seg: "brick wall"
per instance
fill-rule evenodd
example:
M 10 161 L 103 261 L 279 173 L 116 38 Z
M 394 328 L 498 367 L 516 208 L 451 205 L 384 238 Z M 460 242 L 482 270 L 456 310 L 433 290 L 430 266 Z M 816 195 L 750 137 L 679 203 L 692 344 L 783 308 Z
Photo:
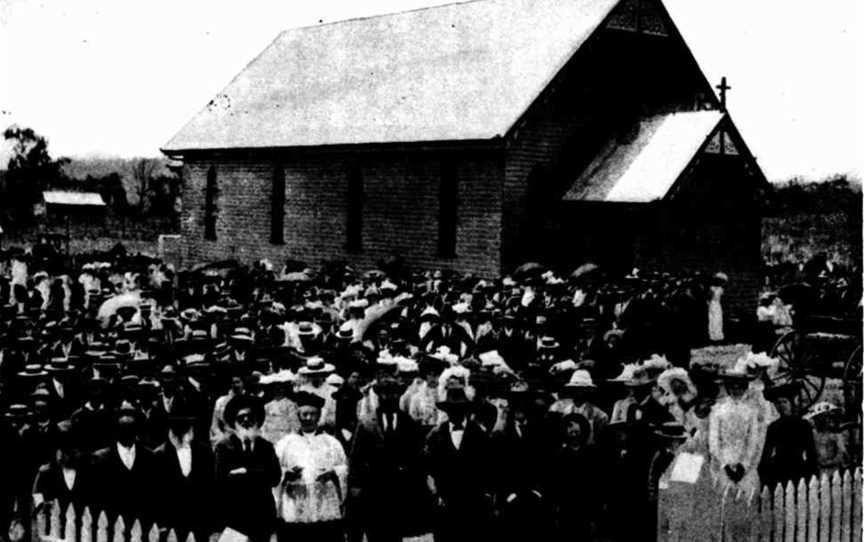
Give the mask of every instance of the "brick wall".
M 325 260 L 344 259 L 361 266 L 373 266 L 379 261 L 393 255 L 402 257 L 411 265 L 426 268 L 454 268 L 487 276 L 498 275 L 499 267 L 501 215 L 501 162 L 494 151 L 481 149 L 476 151 L 366 151 L 347 154 L 315 152 L 278 156 L 271 154 L 238 158 L 216 157 L 186 159 L 182 222 L 185 248 L 189 261 L 208 261 L 227 258 L 249 261 L 265 257 L 277 263 L 291 257 L 315 265 Z M 444 259 L 438 257 L 438 198 L 441 163 L 443 159 L 454 160 L 457 168 L 459 197 L 456 258 Z M 348 180 L 350 167 L 359 167 L 363 178 L 364 192 L 362 251 L 347 251 Z M 284 166 L 286 195 L 283 245 L 270 244 L 271 191 L 274 168 L 277 161 Z M 215 165 L 219 192 L 216 242 L 204 240 L 204 192 L 207 170 Z

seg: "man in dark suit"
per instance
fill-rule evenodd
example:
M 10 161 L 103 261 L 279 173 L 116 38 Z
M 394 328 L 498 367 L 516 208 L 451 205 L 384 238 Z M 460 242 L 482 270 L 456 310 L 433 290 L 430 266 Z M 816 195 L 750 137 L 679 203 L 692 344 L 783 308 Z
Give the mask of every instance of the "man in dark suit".
M 376 417 L 364 420 L 358 425 L 349 458 L 350 467 L 348 480 L 352 501 L 356 506 L 369 542 L 401 541 L 405 537 L 416 536 L 430 531 L 431 499 L 426 486 L 423 465 L 423 452 L 425 432 L 419 424 L 399 409 L 399 400 L 405 388 L 395 376 L 386 375 L 378 379 L 375 389 L 379 402 Z
M 429 330 L 422 340 L 422 346 L 426 352 L 435 352 L 439 347 L 446 346 L 452 352 L 463 358 L 473 346 L 473 341 L 463 327 L 455 323 L 455 316 L 451 307 L 445 306 L 441 312 L 441 324 Z
M 176 411 L 167 417 L 168 431 L 168 440 L 154 450 L 159 476 L 160 499 L 157 514 L 157 522 L 162 527 L 175 530 L 179 540 L 185 540 L 190 532 L 195 535 L 196 540 L 206 540 L 209 536 L 213 522 L 213 514 L 215 474 L 213 456 L 210 446 L 205 442 L 195 438 L 195 416 L 185 413 Z
M 98 510 L 105 511 L 111 521 L 119 515 L 123 517 L 128 530 L 136 519 L 140 520 L 145 533 L 154 517 L 154 504 L 157 500 L 156 469 L 156 462 L 152 451 L 138 443 L 141 419 L 141 413 L 125 401 L 116 412 L 114 419 L 114 439 L 111 445 L 94 453 L 93 462 L 93 488 L 94 494 L 93 505 Z
M 259 436 L 264 417 L 264 408 L 259 399 L 248 395 L 236 395 L 226 404 L 224 417 L 226 425 L 234 430 L 218 442 L 215 449 L 215 473 L 220 509 L 219 516 L 224 526 L 244 534 L 252 542 L 267 541 L 273 531 L 276 513 L 272 488 L 279 484 L 282 472 L 272 444 Z
M 60 506 L 61 513 L 65 513 L 68 506 L 72 504 L 79 515 L 83 513 L 84 507 L 90 504 L 92 496 L 91 491 L 89 463 L 88 457 L 81 454 L 72 423 L 68 421 L 62 421 L 56 425 L 57 446 L 56 457 L 40 468 L 35 480 L 33 490 L 33 502 L 38 509 L 43 503 L 56 500 Z
M 491 453 L 489 438 L 477 424 L 468 418 L 473 406 L 462 388 L 448 389 L 446 400 L 438 402 L 438 407 L 447 413 L 449 419 L 431 431 L 427 438 L 424 455 L 428 474 L 427 479 L 428 486 L 438 507 L 435 540 L 444 542 L 481 540 L 487 538 L 492 506 L 492 493 L 489 468 Z

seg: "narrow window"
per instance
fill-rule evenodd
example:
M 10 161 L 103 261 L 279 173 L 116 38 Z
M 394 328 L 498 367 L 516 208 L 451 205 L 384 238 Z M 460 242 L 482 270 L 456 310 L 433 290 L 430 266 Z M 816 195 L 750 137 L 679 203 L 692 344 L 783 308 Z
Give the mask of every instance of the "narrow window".
M 362 172 L 359 167 L 355 165 L 350 168 L 348 172 L 348 177 L 346 231 L 346 249 L 350 251 L 358 251 L 362 250 L 363 219 L 363 212 L 365 195 L 364 182 Z
M 439 239 L 438 248 L 439 256 L 445 258 L 452 258 L 456 256 L 456 244 L 458 212 L 458 179 L 456 166 L 454 162 L 447 160 L 441 163 L 441 171 L 439 191 Z
M 271 204 L 271 223 L 270 242 L 273 244 L 284 244 L 284 238 L 285 193 L 285 175 L 284 170 L 281 164 L 277 164 L 274 168 L 272 183 Z
M 216 227 L 216 222 L 218 207 L 218 193 L 217 176 L 215 167 L 211 166 L 208 171 L 205 192 L 205 205 L 204 238 L 208 240 L 217 240 Z

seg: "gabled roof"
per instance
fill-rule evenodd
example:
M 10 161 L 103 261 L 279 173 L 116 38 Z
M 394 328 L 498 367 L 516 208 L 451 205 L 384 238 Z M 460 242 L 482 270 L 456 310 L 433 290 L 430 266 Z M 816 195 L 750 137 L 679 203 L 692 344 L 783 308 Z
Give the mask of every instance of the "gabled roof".
M 284 147 L 374 143 L 394 143 L 489 139 L 505 134 L 620 0 L 481 0 L 285 31 L 162 148 L 167 153 L 196 149 Z
M 632 141 L 625 143 L 612 139 L 582 173 L 565 195 L 563 200 L 621 202 L 647 202 L 662 199 L 672 187 L 701 148 L 715 131 L 725 114 L 716 110 L 673 113 L 649 118 L 640 123 L 638 133 Z
M 105 206 L 105 202 L 100 194 L 95 192 L 79 192 L 59 190 L 50 190 L 48 191 L 43 191 L 43 199 L 46 204 L 82 206 Z

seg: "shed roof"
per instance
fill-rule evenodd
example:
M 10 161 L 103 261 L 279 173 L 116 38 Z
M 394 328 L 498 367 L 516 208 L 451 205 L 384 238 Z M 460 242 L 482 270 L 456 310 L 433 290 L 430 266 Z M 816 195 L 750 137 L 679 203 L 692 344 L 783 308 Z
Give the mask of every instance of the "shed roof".
M 105 203 L 100 193 L 94 192 L 81 192 L 58 190 L 50 190 L 48 191 L 43 191 L 43 199 L 46 204 L 80 206 L 104 206 Z
M 569 59 L 601 23 L 620 0 L 480 0 L 284 31 L 162 148 L 166 153 L 197 149 L 285 147 L 371 143 L 394 143 L 488 139 L 505 134 Z
M 640 123 L 638 133 L 632 141 L 625 143 L 615 140 L 610 141 L 574 183 L 565 195 L 564 200 L 620 202 L 647 202 L 662 199 L 674 184 L 699 150 L 716 129 L 724 114 L 718 110 L 673 113 L 649 118 Z

